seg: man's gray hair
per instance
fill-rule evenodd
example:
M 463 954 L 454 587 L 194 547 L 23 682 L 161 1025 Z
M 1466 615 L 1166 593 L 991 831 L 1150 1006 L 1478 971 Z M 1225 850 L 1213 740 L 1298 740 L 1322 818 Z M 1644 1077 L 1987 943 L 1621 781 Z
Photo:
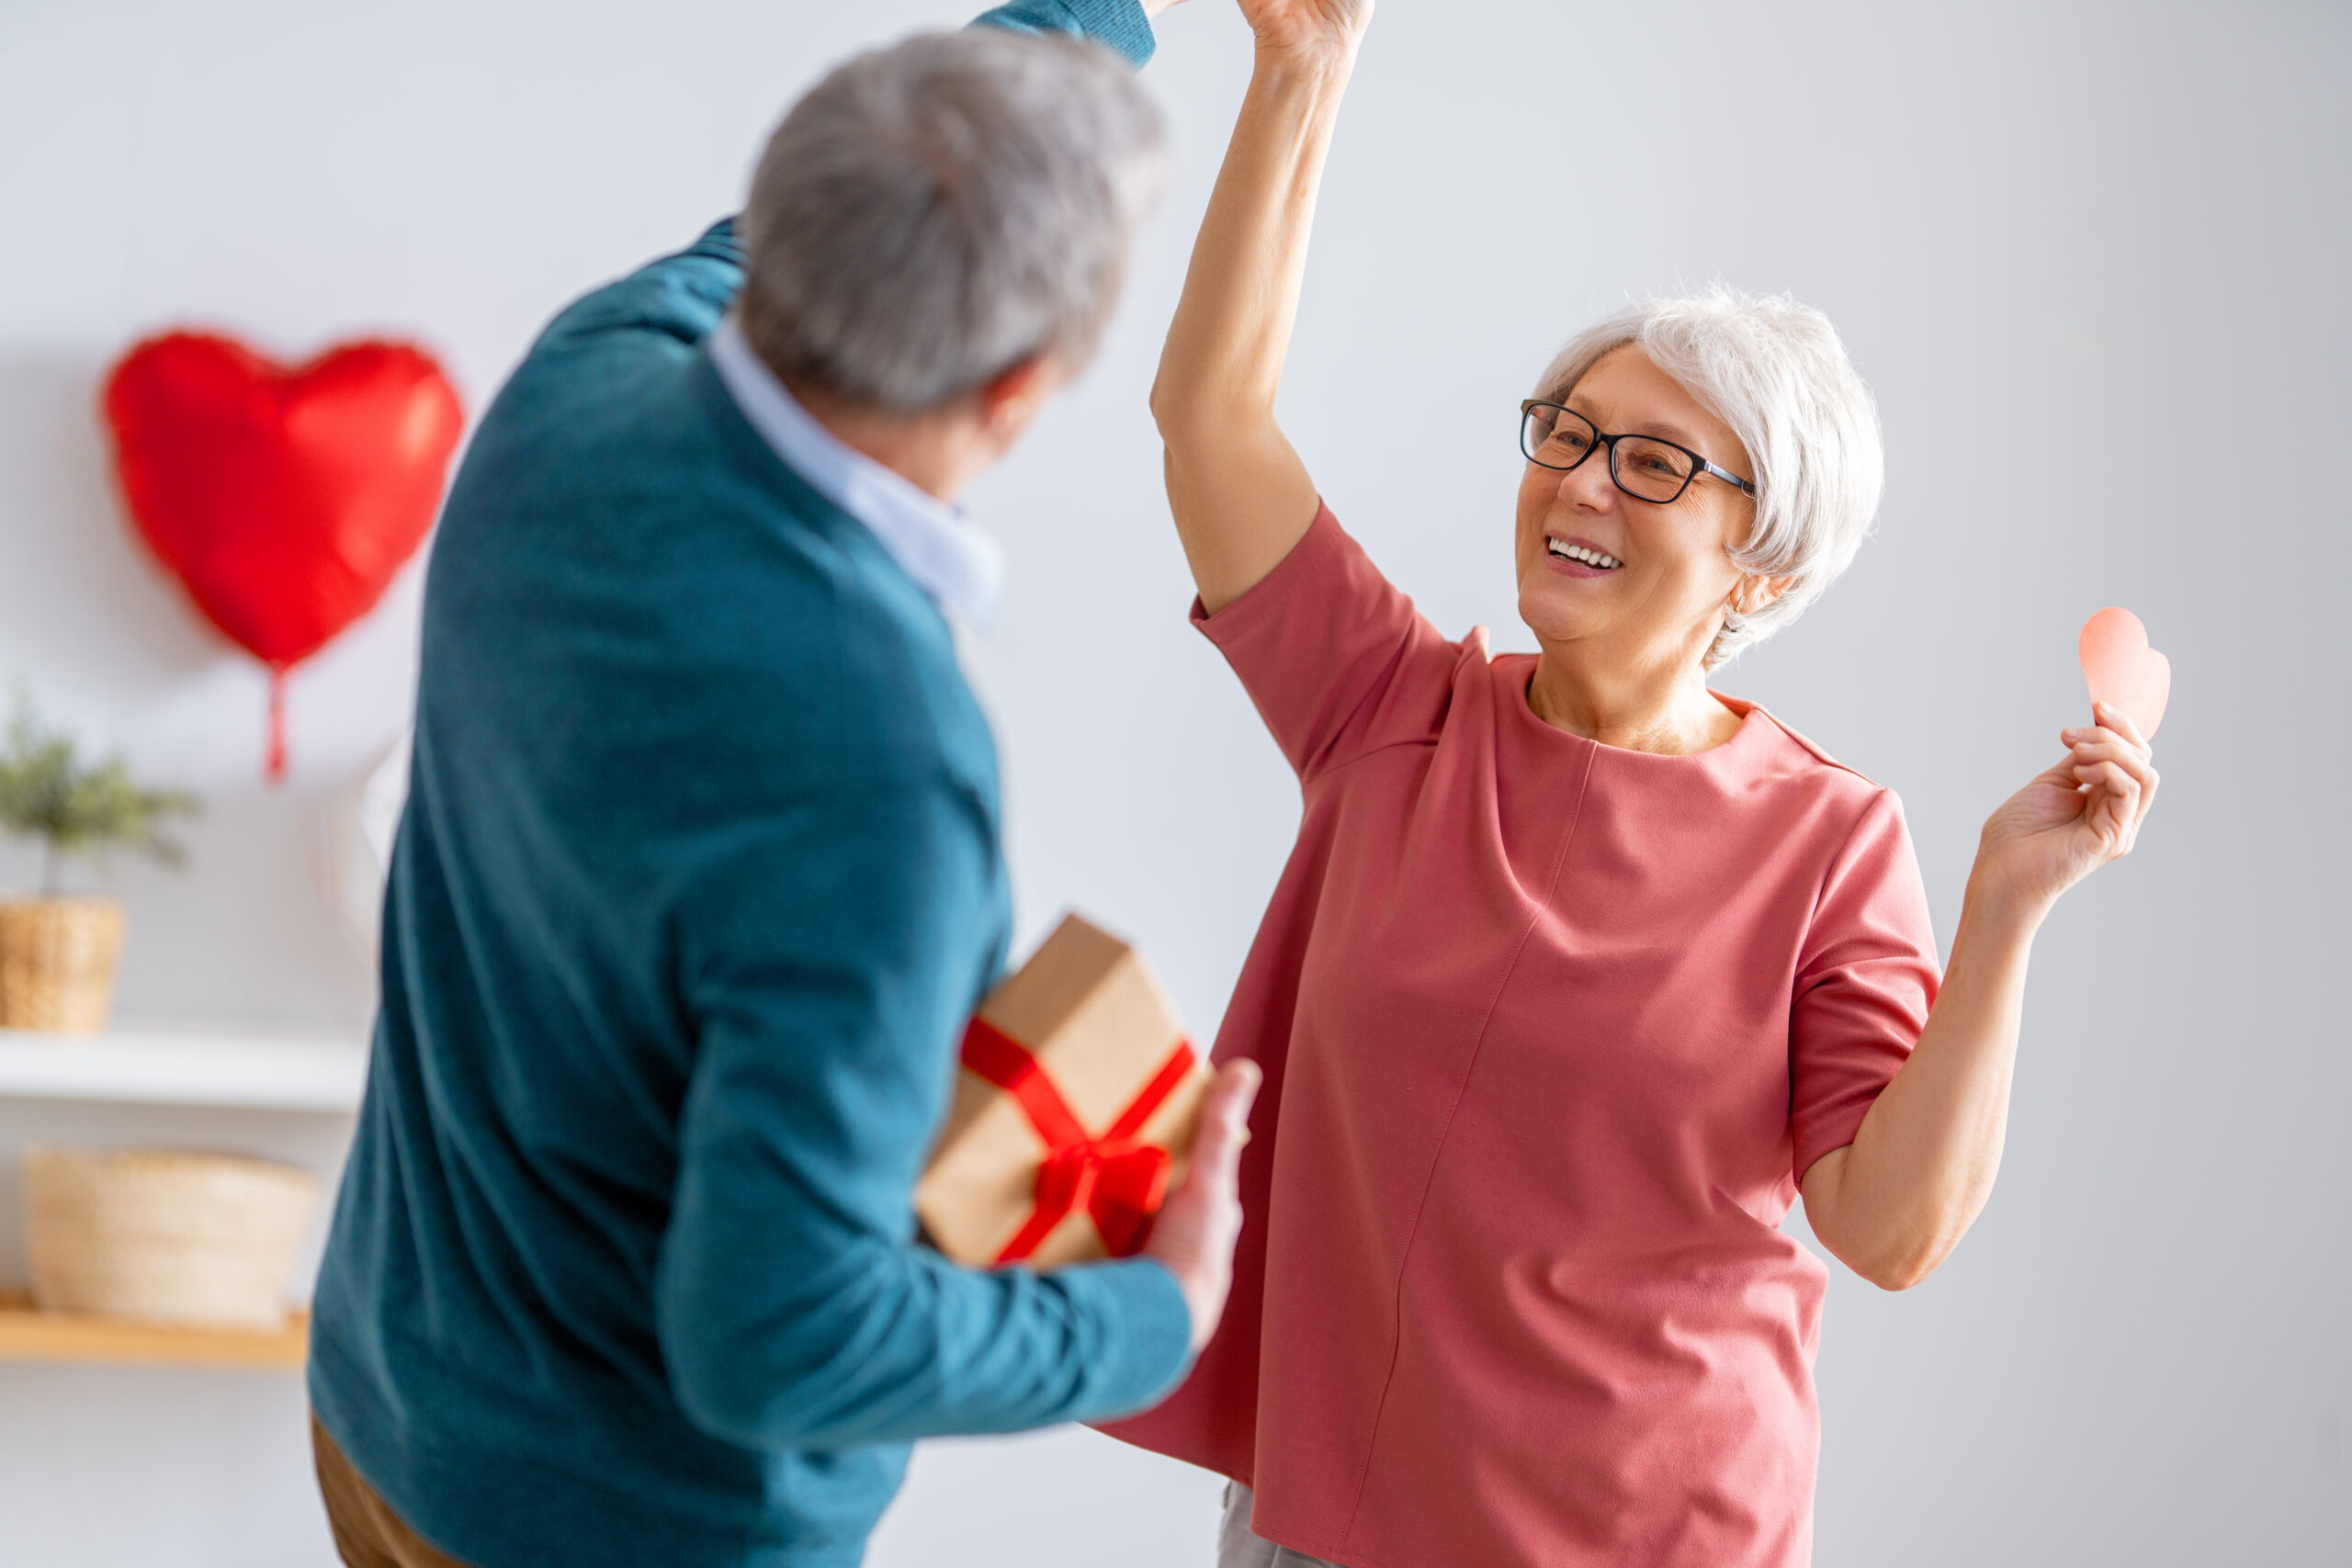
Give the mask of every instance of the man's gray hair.
M 1118 296 L 1132 231 L 1162 183 L 1162 131 L 1158 109 L 1117 57 L 1093 45 L 983 28 L 917 37 L 854 58 L 830 73 L 793 107 L 765 148 L 741 221 L 748 272 L 739 308 L 747 340 L 782 378 L 858 402 L 911 414 L 944 405 L 1032 355 L 1049 355 L 1075 372 L 1090 358 Z
M 1826 315 L 1784 295 L 1758 296 L 1718 285 L 1694 296 L 1639 302 L 1585 331 L 1561 351 L 1538 382 L 1535 397 L 1559 402 L 1609 351 L 1632 344 L 1733 429 L 1746 448 L 1757 489 L 1755 523 L 1746 541 L 1730 553 L 1740 568 L 1759 577 L 1793 579 L 1783 595 L 1750 614 L 1731 614 L 1703 660 L 1711 670 L 1794 621 L 1849 566 L 1872 525 L 1883 486 L 1883 450 L 1876 404 Z

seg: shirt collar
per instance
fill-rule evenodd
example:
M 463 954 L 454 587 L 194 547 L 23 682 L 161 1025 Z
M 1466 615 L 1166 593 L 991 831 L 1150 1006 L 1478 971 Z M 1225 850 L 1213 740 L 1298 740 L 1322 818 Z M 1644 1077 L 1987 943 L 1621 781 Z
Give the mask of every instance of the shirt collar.
M 907 575 L 936 604 L 954 610 L 976 628 L 984 629 L 992 622 L 1006 575 L 1002 547 L 971 523 L 964 509 L 940 501 L 901 476 L 837 439 L 808 412 L 758 356 L 731 316 L 714 332 L 707 345 L 715 368 L 746 420 L 787 466 L 821 495 L 871 531 Z

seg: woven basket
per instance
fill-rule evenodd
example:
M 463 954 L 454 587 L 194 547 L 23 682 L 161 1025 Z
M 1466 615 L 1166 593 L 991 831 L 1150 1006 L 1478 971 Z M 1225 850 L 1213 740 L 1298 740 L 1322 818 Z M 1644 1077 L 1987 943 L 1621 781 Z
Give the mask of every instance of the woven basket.
M 103 1029 L 107 1020 L 126 922 L 122 906 L 106 898 L 62 898 L 0 903 L 0 1028 L 93 1034 Z
M 27 1244 L 34 1298 L 40 1310 L 208 1327 L 275 1330 L 287 1321 L 285 1286 L 315 1200 L 316 1179 L 306 1170 L 244 1158 L 155 1151 L 97 1155 L 35 1145 L 22 1152 Z

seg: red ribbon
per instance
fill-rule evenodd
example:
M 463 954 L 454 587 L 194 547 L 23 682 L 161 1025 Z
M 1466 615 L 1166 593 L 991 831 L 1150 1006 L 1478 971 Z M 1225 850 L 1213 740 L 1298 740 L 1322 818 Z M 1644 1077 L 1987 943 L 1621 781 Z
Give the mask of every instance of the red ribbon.
M 1150 1080 L 1101 1136 L 1090 1134 L 1028 1047 L 977 1016 L 963 1039 L 962 1066 L 1012 1097 L 1047 1148 L 1035 1180 L 1033 1211 L 1022 1228 L 999 1254 L 999 1264 L 1025 1260 L 1069 1215 L 1084 1209 L 1114 1257 L 1129 1257 L 1143 1247 L 1153 1217 L 1165 1200 L 1171 1159 L 1166 1149 L 1136 1141 L 1138 1134 L 1192 1071 L 1195 1055 L 1190 1043 L 1182 1039 Z

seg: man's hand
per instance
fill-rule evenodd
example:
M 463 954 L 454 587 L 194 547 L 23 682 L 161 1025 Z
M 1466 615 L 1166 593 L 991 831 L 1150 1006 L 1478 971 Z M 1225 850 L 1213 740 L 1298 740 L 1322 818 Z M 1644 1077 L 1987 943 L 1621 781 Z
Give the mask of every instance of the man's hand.
M 1148 18 L 1155 18 L 1165 11 L 1182 2 L 1182 0 L 1142 0 L 1142 6 Z
M 1193 1319 L 1192 1348 L 1196 1354 L 1207 1342 L 1219 1322 L 1231 1282 L 1232 1258 L 1242 1220 L 1237 1172 L 1242 1149 L 1249 1140 L 1248 1120 L 1263 1075 L 1256 1063 L 1245 1059 L 1228 1063 L 1216 1077 L 1204 1103 L 1186 1178 L 1158 1213 L 1144 1255 L 1159 1261 L 1171 1272 L 1182 1289 Z

